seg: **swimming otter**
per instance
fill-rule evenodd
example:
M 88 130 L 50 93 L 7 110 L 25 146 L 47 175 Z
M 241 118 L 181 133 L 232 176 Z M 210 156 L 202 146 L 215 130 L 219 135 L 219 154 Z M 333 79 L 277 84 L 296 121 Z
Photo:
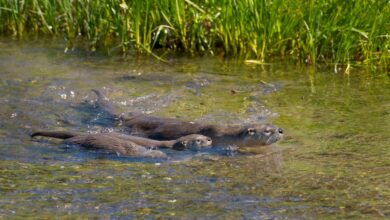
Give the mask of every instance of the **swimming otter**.
M 202 148 L 209 147 L 211 146 L 212 142 L 211 138 L 203 135 L 196 134 L 186 135 L 174 140 L 169 140 L 161 141 L 130 135 L 128 135 L 116 132 L 109 132 L 108 135 L 116 137 L 125 140 L 133 142 L 142 146 L 148 147 L 159 148 L 171 148 L 177 150 L 191 149 L 192 150 L 198 150 Z
M 176 150 L 182 150 L 187 149 L 198 150 L 202 148 L 211 146 L 212 142 L 211 138 L 202 135 L 194 134 L 181 137 L 175 140 L 170 140 L 162 141 L 154 140 L 146 138 L 123 134 L 116 132 L 108 132 L 110 133 L 92 134 L 97 136 L 102 135 L 105 137 L 109 136 L 120 139 L 124 141 L 128 141 L 144 147 L 153 148 L 170 148 Z M 82 136 L 86 134 L 76 132 L 58 131 L 40 131 L 32 134 L 32 137 L 38 136 L 42 136 L 51 137 L 62 139 L 67 139 L 72 138 L 76 136 Z
M 127 117 L 123 114 L 118 114 L 114 105 L 98 90 L 93 90 L 96 94 L 98 98 L 97 103 L 100 107 L 114 118 L 119 119 L 124 126 L 131 128 L 133 132 L 139 133 L 153 139 L 163 140 L 176 139 L 182 136 L 193 134 L 201 134 L 212 138 L 213 142 L 217 144 L 225 143 L 230 144 L 235 144 L 239 146 L 255 146 L 271 144 L 280 140 L 283 136 L 283 129 L 282 129 L 270 124 L 261 124 L 239 125 L 228 126 L 216 125 L 208 125 L 197 123 L 187 122 L 172 118 L 165 118 L 147 115 L 139 113 L 129 113 Z
M 36 132 L 31 135 L 31 137 L 39 136 L 43 136 L 64 139 L 64 143 L 71 144 L 75 144 L 79 145 L 88 149 L 98 149 L 105 150 L 111 152 L 117 153 L 118 155 L 129 156 L 139 156 L 157 158 L 167 158 L 167 155 L 161 151 L 148 149 L 133 142 L 124 140 L 107 134 L 86 134 L 75 132 Z

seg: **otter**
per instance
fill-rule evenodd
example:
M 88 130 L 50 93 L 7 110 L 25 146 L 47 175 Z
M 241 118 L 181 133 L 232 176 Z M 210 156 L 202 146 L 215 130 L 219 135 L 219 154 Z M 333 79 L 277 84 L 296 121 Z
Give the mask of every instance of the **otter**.
M 116 137 L 125 140 L 133 142 L 142 146 L 156 148 L 170 148 L 176 150 L 185 150 L 183 149 L 197 150 L 208 147 L 211 147 L 212 143 L 212 139 L 206 136 L 197 134 L 192 134 L 180 137 L 178 139 L 161 141 L 147 138 L 124 134 L 116 132 L 109 132 L 108 135 Z
M 64 139 L 63 143 L 70 144 L 76 144 L 88 149 L 98 149 L 107 151 L 115 153 L 122 156 L 138 156 L 156 158 L 169 158 L 166 154 L 160 151 L 156 150 L 151 150 L 137 144 L 133 142 L 124 140 L 107 134 L 87 134 L 75 132 L 43 132 L 36 132 L 31 135 L 31 137 L 40 136 L 51 137 L 55 138 Z
M 161 141 L 130 135 L 128 135 L 116 132 L 106 132 L 108 133 L 94 134 L 93 135 L 97 136 L 101 135 L 105 137 L 109 136 L 120 139 L 124 141 L 128 141 L 144 147 L 153 148 L 170 148 L 176 150 L 182 150 L 187 149 L 194 150 L 198 150 L 202 148 L 209 147 L 211 146 L 212 142 L 211 138 L 202 135 L 194 134 L 184 136 L 174 140 L 169 140 Z M 77 136 L 87 135 L 85 134 L 76 132 L 58 131 L 40 131 L 32 134 L 32 137 L 38 136 L 42 136 L 51 137 L 62 139 L 68 139 Z
M 123 126 L 130 128 L 132 132 L 140 134 L 152 139 L 163 140 L 176 139 L 182 136 L 193 134 L 201 134 L 210 137 L 216 145 L 223 144 L 231 144 L 239 146 L 251 146 L 268 145 L 279 141 L 283 136 L 283 129 L 270 124 L 262 124 L 234 125 L 228 126 L 188 122 L 172 118 L 166 118 L 130 112 L 128 115 L 120 114 L 117 111 L 113 103 L 98 90 L 92 90 L 98 96 L 97 105 L 114 118 L 120 121 Z

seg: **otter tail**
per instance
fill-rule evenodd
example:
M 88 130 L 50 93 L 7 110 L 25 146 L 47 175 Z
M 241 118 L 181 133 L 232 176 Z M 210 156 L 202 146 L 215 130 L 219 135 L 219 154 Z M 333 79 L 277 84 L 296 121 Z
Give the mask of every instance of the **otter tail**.
M 99 90 L 93 89 L 91 90 L 96 94 L 98 98 L 97 103 L 99 106 L 101 108 L 106 112 L 115 118 L 118 118 L 119 115 L 116 108 L 112 102 L 110 102 L 108 98 L 102 94 Z
M 30 136 L 33 137 L 40 136 L 49 137 L 61 139 L 66 139 L 74 137 L 80 135 L 81 133 L 74 132 L 62 131 L 37 131 L 39 132 L 35 132 Z

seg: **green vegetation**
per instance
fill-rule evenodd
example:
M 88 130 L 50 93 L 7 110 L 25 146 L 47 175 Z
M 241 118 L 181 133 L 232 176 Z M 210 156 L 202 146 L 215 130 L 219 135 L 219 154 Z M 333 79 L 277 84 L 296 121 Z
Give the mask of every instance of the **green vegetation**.
M 248 59 L 266 60 L 275 57 L 291 58 L 309 63 L 324 62 L 348 64 L 354 62 L 389 64 L 390 59 L 390 5 L 388 1 L 356 0 L 352 1 L 336 0 L 311 0 L 307 1 L 291 0 L 208 0 L 204 1 L 194 0 L 137 0 L 133 1 L 101 0 L 88 1 L 84 0 L 0 0 L 0 34 L 22 36 L 33 33 L 65 36 L 71 48 L 80 36 L 87 38 L 91 50 L 102 48 L 110 49 L 119 48 L 125 53 L 133 49 L 150 53 L 159 48 L 175 51 L 180 51 L 195 55 L 208 53 L 242 57 Z

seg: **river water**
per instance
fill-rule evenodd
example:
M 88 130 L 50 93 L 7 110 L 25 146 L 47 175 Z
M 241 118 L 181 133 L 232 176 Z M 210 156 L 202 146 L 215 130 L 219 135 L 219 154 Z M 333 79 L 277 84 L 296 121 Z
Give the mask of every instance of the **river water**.
M 193 58 L 173 58 L 166 64 L 149 57 L 137 56 L 122 57 L 91 54 L 78 50 L 65 51 L 62 43 L 42 40 L 16 41 L 0 38 L 0 218 L 19 218 L 31 216 L 38 218 L 103 218 L 126 219 L 133 218 L 196 219 L 289 219 L 390 218 L 390 86 L 389 73 L 377 67 L 364 68 L 353 67 L 348 74 L 336 73 L 334 68 L 310 67 L 278 62 L 261 65 L 250 65 L 215 57 Z M 141 111 L 155 115 L 180 118 L 186 120 L 225 124 L 255 122 L 270 122 L 284 128 L 285 132 L 284 140 L 270 146 L 264 146 L 232 152 L 221 149 L 196 152 L 183 152 L 165 151 L 171 157 L 167 161 L 122 157 L 97 151 L 88 151 L 75 146 L 68 146 L 52 139 L 31 139 L 28 135 L 37 130 L 99 131 L 116 127 L 93 105 L 96 98 L 90 89 L 100 89 L 123 111 Z

